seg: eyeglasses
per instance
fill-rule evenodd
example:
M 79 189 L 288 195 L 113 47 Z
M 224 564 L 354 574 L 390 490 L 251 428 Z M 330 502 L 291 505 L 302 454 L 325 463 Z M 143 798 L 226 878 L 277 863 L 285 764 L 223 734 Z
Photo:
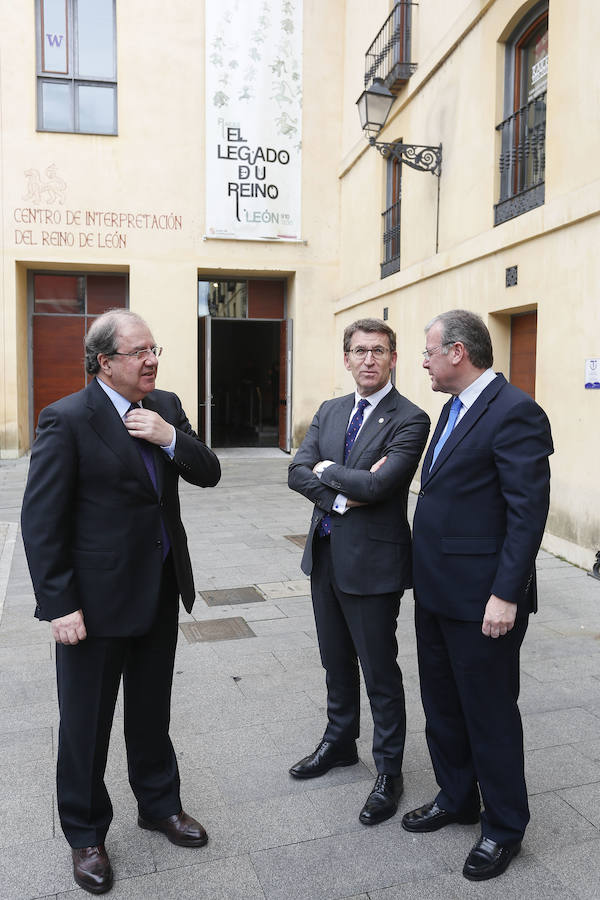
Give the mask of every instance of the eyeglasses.
M 154 347 L 141 349 L 125 353 L 116 351 L 110 356 L 119 355 L 129 357 L 134 357 L 138 360 L 145 359 L 150 354 L 151 354 L 158 358 L 162 354 L 163 348 L 159 346 L 152 346 Z
M 351 348 L 348 353 L 358 360 L 362 360 L 366 358 L 369 353 L 371 353 L 374 359 L 381 359 L 389 353 L 390 349 L 379 346 L 372 348 L 366 348 L 358 346 L 360 347 Z
M 429 360 L 431 356 L 435 354 L 437 351 L 442 349 L 442 347 L 449 346 L 455 343 L 451 341 L 446 341 L 441 344 L 431 348 L 423 350 L 422 354 L 425 360 Z

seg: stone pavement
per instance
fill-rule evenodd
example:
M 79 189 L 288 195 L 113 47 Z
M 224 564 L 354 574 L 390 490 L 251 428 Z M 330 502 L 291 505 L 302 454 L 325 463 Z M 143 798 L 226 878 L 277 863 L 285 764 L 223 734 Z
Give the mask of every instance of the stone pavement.
M 172 737 L 179 756 L 184 807 L 206 825 L 210 838 L 207 848 L 187 851 L 137 827 L 135 803 L 127 782 L 120 708 L 115 719 L 107 775 L 115 813 L 107 841 L 117 879 L 109 897 L 145 900 L 226 900 L 368 900 L 462 900 L 466 898 L 599 898 L 600 891 L 600 583 L 582 571 L 542 551 L 539 561 L 540 613 L 532 620 L 522 653 L 522 707 L 532 818 L 521 853 L 502 878 L 473 885 L 461 877 L 462 864 L 479 831 L 476 826 L 453 826 L 431 835 L 410 835 L 401 829 L 399 816 L 368 830 L 356 818 L 375 778 L 370 746 L 372 727 L 366 701 L 359 745 L 361 762 L 306 783 L 288 777 L 287 767 L 315 747 L 323 731 L 325 694 L 307 582 L 299 571 L 301 549 L 286 537 L 306 533 L 311 506 L 285 486 L 288 457 L 275 451 L 222 452 L 223 478 L 218 488 L 203 490 L 183 484 L 182 499 L 198 591 L 258 586 L 258 601 L 209 607 L 200 597 L 191 616 L 182 615 L 182 625 L 198 622 L 199 637 L 222 637 L 219 626 L 247 623 L 254 636 L 191 643 L 180 633 L 174 683 Z M 0 609 L 6 588 L 0 631 L 0 900 L 84 897 L 72 881 L 69 851 L 58 824 L 54 786 L 57 721 L 52 642 L 46 625 L 33 620 L 33 597 L 17 523 L 28 461 L 0 463 Z M 419 693 L 412 619 L 412 596 L 403 599 L 398 631 L 400 660 L 406 683 L 408 727 L 401 813 L 432 798 L 436 791 L 426 748 Z

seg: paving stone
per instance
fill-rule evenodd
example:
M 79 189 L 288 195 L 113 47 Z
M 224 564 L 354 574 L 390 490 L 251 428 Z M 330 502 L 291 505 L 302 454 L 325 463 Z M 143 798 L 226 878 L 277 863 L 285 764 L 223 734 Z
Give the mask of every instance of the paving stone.
M 290 760 L 283 753 L 256 760 L 250 759 L 235 766 L 231 766 L 224 770 L 215 771 L 215 780 L 226 802 L 232 803 L 256 801 L 267 796 L 273 797 L 291 795 L 295 796 L 330 785 L 371 778 L 370 774 L 362 763 L 349 767 L 335 768 L 318 779 L 296 779 L 289 775 L 288 769 L 297 759 Z
M 48 638 L 46 636 L 46 640 L 42 643 L 32 643 L 17 647 L 0 647 L 0 669 L 9 668 L 22 665 L 25 661 L 32 663 L 39 661 L 44 661 L 50 658 L 51 654 Z
M 0 854 L 0 897 L 4 900 L 30 900 L 70 890 L 76 887 L 72 877 L 72 863 L 69 849 L 62 836 L 53 839 L 4 848 Z
M 571 744 L 600 737 L 600 718 L 583 709 L 571 708 L 533 714 L 523 715 L 524 743 L 526 750 L 544 747 Z
M 525 848 L 538 857 L 555 848 L 558 849 L 591 840 L 600 839 L 600 816 L 597 811 L 600 794 L 600 780 L 597 784 L 555 793 L 545 793 L 531 796 L 529 801 L 531 817 L 525 836 Z M 596 812 L 592 811 L 594 797 L 596 801 Z
M 569 847 L 564 850 L 545 855 L 541 859 L 543 865 L 553 873 L 566 890 L 572 891 L 574 895 L 582 900 L 597 900 L 599 895 L 600 875 L 600 840 L 587 842 L 575 847 Z
M 23 797 L 13 800 L 3 798 L 2 813 L 0 820 L 0 848 L 4 848 L 41 841 L 49 840 L 54 838 L 54 822 L 53 799 L 52 792 L 39 796 Z
M 309 597 L 302 596 L 292 599 L 278 599 L 276 602 L 277 608 L 285 615 L 291 617 L 311 615 L 313 610 L 312 601 Z
M 275 599 L 295 597 L 305 597 L 310 594 L 310 584 L 308 579 L 305 578 L 300 580 L 270 583 L 266 583 L 263 578 L 263 583 L 257 584 L 258 589 L 262 592 L 267 599 Z
M 525 755 L 525 773 L 529 795 L 590 783 L 596 783 L 600 778 L 600 764 L 593 761 L 582 754 L 574 747 L 568 745 L 527 751 Z
M 396 834 L 391 830 L 382 828 L 365 833 L 350 833 L 253 853 L 251 858 L 260 878 L 267 900 L 305 900 L 321 898 L 337 898 L 369 891 L 378 887 L 388 886 L 411 877 L 424 877 L 449 870 L 442 862 L 433 855 L 419 858 L 398 854 Z
M 310 615 L 296 616 L 292 618 L 285 617 L 269 620 L 254 621 L 253 625 L 253 629 L 257 635 L 261 636 L 275 634 L 282 634 L 292 632 L 299 632 L 316 633 L 316 629 L 314 617 L 311 611 Z
M 243 855 L 194 865 L 188 865 L 179 869 L 162 872 L 156 877 L 156 882 L 159 898 L 172 897 L 178 900 L 229 900 L 264 900 L 265 896 L 253 865 L 248 856 Z
M 53 748 L 53 728 L 27 728 L 20 730 L 0 733 L 0 771 L 3 766 L 9 766 L 15 763 L 31 762 L 40 759 L 51 760 Z
M 410 884 L 405 882 L 383 890 L 369 891 L 369 900 L 461 900 L 485 897 L 485 900 L 562 900 L 574 900 L 578 895 L 572 892 L 552 873 L 533 859 L 520 855 L 511 864 L 508 870 L 501 877 L 481 883 L 471 882 L 464 878 L 460 872 L 449 875 L 436 876 L 416 881 Z M 461 859 L 460 869 L 463 863 Z
M 600 779 L 598 782 L 575 787 L 560 791 L 559 796 L 563 800 L 595 827 L 597 832 L 596 836 L 600 839 Z
M 0 759 L 0 797 L 7 801 L 11 801 L 28 796 L 37 796 L 41 794 L 52 794 L 55 789 L 55 768 L 51 759 L 47 758 L 19 759 L 6 763 Z

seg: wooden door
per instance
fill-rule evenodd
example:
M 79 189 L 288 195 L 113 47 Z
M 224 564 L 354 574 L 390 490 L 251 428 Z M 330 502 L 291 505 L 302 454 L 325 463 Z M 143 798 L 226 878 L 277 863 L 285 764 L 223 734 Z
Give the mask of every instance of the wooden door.
M 510 377 L 510 382 L 528 394 L 535 400 L 536 349 L 537 337 L 537 311 L 511 317 Z

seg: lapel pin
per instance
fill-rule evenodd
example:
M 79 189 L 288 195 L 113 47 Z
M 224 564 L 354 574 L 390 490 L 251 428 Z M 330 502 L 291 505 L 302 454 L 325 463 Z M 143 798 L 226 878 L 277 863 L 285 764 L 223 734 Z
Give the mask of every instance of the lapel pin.
M 378 422 L 379 424 L 383 424 L 384 422 L 384 418 L 382 417 L 380 418 L 379 418 Z

